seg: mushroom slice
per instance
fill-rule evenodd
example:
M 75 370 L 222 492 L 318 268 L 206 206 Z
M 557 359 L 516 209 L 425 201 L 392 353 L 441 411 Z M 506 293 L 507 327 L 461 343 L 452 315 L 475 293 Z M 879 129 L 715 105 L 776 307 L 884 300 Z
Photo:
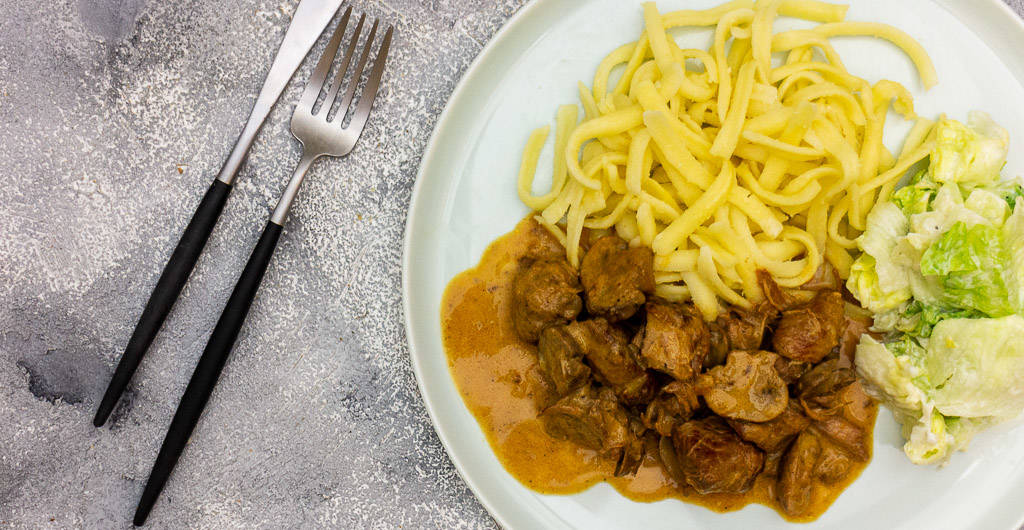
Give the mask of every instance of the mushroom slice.
M 785 411 L 788 404 L 788 391 L 785 383 L 774 368 L 778 355 L 764 351 L 734 351 L 729 354 L 725 365 L 716 367 L 701 375 L 697 380 L 696 391 L 703 396 L 710 409 L 722 417 L 755 422 L 765 422 L 773 419 Z

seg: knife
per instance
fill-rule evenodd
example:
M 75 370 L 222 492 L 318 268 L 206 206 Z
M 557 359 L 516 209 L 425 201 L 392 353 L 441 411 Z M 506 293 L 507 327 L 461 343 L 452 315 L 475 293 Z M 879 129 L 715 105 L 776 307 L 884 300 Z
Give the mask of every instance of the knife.
M 140 317 L 97 410 L 93 423 L 97 428 L 106 422 L 178 297 L 193 269 L 221 213 L 238 171 L 260 128 L 291 78 L 322 32 L 340 8 L 342 0 L 300 0 L 280 48 L 272 64 L 246 124 L 218 175 L 199 204 L 163 271 Z

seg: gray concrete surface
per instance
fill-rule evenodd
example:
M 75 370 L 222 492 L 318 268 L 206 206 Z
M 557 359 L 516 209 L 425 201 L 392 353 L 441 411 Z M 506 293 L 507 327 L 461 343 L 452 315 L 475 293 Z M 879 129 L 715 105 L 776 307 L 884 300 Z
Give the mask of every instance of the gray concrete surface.
M 159 444 L 200 351 L 298 151 L 285 126 L 290 104 L 278 106 L 261 134 L 198 268 L 108 427 L 93 429 L 90 419 L 137 316 L 181 230 L 240 129 L 288 21 L 295 0 L 43 0 L 0 0 L 0 315 L 0 528 L 126 528 Z M 495 525 L 459 478 L 432 430 L 409 366 L 400 305 L 401 238 L 414 175 L 427 138 L 454 84 L 486 41 L 525 0 L 353 0 L 356 8 L 394 21 L 398 33 L 378 107 L 358 147 L 348 159 L 318 164 L 312 171 L 252 313 L 201 424 L 150 520 L 153 528 L 487 528 Z M 300 87 L 291 86 L 282 101 L 295 102 Z M 1024 1 L 1009 0 L 1020 13 Z

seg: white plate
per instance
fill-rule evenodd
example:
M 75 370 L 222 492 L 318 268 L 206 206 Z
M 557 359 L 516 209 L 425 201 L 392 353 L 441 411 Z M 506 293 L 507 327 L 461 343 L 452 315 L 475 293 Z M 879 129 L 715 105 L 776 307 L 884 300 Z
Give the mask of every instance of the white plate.
M 403 288 L 407 334 L 414 368 L 423 397 L 440 438 L 457 469 L 490 513 L 506 528 L 770 528 L 788 526 L 774 511 L 756 504 L 725 515 L 674 500 L 645 504 L 626 500 L 605 483 L 571 496 L 545 496 L 526 489 L 505 471 L 492 452 L 477 423 L 465 407 L 449 373 L 441 341 L 439 311 L 443 289 L 454 275 L 476 264 L 489 243 L 512 228 L 527 212 L 515 194 L 515 177 L 522 148 L 530 129 L 552 121 L 557 104 L 576 101 L 576 80 L 589 84 L 599 60 L 615 47 L 635 39 L 641 29 L 640 0 L 537 0 L 519 11 L 480 54 L 454 92 L 425 153 L 414 191 L 406 232 L 403 268 Z M 1024 55 L 1024 24 L 998 0 L 853 0 L 848 19 L 887 22 L 908 31 L 929 50 L 939 73 L 940 85 L 924 94 L 911 63 L 889 43 L 865 39 L 834 39 L 848 69 L 871 81 L 885 77 L 901 82 L 914 91 L 919 114 L 932 117 L 942 112 L 963 119 L 969 109 L 986 110 L 1011 132 L 1012 142 L 1008 173 L 1020 174 L 1024 168 Z M 883 410 L 876 429 L 874 461 L 819 520 L 801 528 L 1018 528 L 1024 518 L 1024 428 L 1006 428 L 980 436 L 968 453 L 958 453 L 944 470 L 914 466 L 904 457 L 894 419 Z M 720 0 L 662 0 L 658 6 L 663 10 L 711 7 Z M 694 44 L 707 46 L 706 37 L 694 34 Z

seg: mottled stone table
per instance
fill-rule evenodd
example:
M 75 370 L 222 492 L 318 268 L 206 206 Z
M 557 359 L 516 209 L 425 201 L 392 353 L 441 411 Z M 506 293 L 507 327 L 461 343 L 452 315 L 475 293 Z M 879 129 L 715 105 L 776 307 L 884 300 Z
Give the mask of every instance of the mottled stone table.
M 93 428 L 91 416 L 143 304 L 186 221 L 239 131 L 288 21 L 295 0 L 0 0 L 0 305 L 0 528 L 126 528 L 169 420 L 209 332 L 299 151 L 285 127 L 291 104 L 281 105 L 269 117 L 197 270 L 107 428 Z M 356 8 L 395 21 L 397 38 L 377 110 L 352 157 L 314 167 L 253 310 L 204 419 L 149 521 L 157 528 L 490 527 L 495 525 L 456 474 L 430 425 L 409 365 L 403 329 L 400 288 L 401 239 L 415 171 L 432 127 L 455 83 L 483 44 L 525 0 L 354 0 Z M 282 101 L 294 102 L 301 87 L 291 86 Z M 1008 0 L 1020 13 L 1023 0 Z

